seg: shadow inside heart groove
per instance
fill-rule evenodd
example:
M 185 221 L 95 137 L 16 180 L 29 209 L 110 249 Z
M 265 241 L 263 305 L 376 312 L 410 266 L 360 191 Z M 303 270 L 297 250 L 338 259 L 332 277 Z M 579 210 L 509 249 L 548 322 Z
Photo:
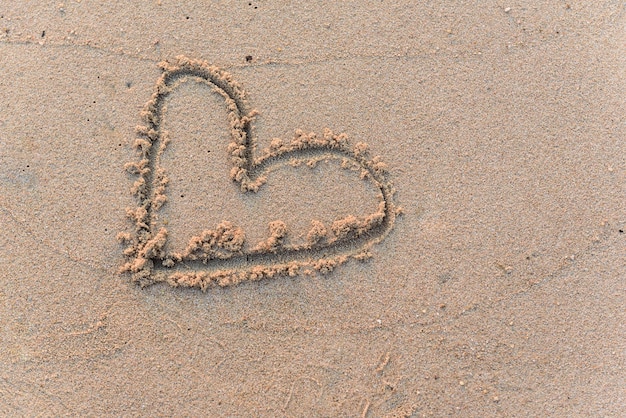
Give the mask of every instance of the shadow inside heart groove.
M 146 285 L 158 282 L 166 282 L 174 286 L 197 287 L 205 290 L 211 285 L 227 286 L 247 281 L 318 271 L 322 273 L 330 271 L 350 258 L 363 259 L 370 257 L 370 248 L 384 239 L 391 230 L 400 211 L 394 204 L 392 186 L 386 179 L 386 166 L 378 157 L 370 158 L 365 143 L 350 144 L 345 135 L 336 135 L 327 129 L 322 136 L 298 131 L 291 141 L 273 140 L 268 148 L 257 154 L 251 127 L 256 112 L 249 110 L 243 88 L 226 72 L 201 61 L 178 57 L 175 62 L 160 63 L 163 73 L 156 83 L 155 90 L 142 112 L 145 125 L 138 127 L 135 145 L 141 156 L 139 161 L 127 164 L 127 170 L 138 177 L 131 189 L 138 199 L 138 206 L 127 211 L 134 224 L 134 233 L 121 233 L 120 240 L 129 244 L 124 253 L 129 259 L 122 270 L 131 273 L 133 281 Z M 342 168 L 354 173 L 355 181 L 369 181 L 379 192 L 377 210 L 365 216 L 348 216 L 328 224 L 311 219 L 311 228 L 304 243 L 288 244 L 289 227 L 280 220 L 270 222 L 268 238 L 254 245 L 248 245 L 244 230 L 227 220 L 193 237 L 182 251 L 172 252 L 167 250 L 167 229 L 158 223 L 160 210 L 167 201 L 167 187 L 170 180 L 161 164 L 161 158 L 170 140 L 167 132 L 163 127 L 164 101 L 177 87 L 186 82 L 203 83 L 223 99 L 227 108 L 231 140 L 228 146 L 228 155 L 232 167 L 227 175 L 239 185 L 242 193 L 259 191 L 274 170 L 282 166 L 303 164 L 314 165 L 321 161 L 336 160 Z

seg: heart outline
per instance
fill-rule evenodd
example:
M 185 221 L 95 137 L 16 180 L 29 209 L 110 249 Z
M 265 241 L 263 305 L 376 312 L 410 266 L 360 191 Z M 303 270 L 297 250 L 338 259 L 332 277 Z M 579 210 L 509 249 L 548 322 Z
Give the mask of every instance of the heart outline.
M 145 124 L 136 128 L 137 138 L 133 146 L 141 152 L 141 160 L 124 165 L 128 172 L 138 176 L 131 189 L 138 200 L 138 207 L 127 209 L 127 214 L 134 222 L 134 234 L 122 233 L 118 235 L 119 240 L 130 244 L 123 253 L 129 258 L 120 271 L 131 273 L 132 281 L 144 286 L 159 282 L 166 282 L 175 287 L 197 287 L 205 290 L 211 285 L 226 286 L 273 277 L 298 275 L 306 267 L 324 273 L 330 271 L 350 258 L 359 259 L 369 258 L 371 247 L 385 239 L 394 226 L 396 217 L 403 211 L 393 202 L 395 191 L 386 177 L 386 167 L 377 156 L 369 160 L 366 144 L 360 143 L 352 146 L 344 134 L 336 135 L 329 130 L 325 131 L 323 137 L 298 131 L 289 144 L 275 139 L 260 157 L 255 158 L 256 141 L 252 131 L 252 123 L 257 112 L 249 109 L 244 89 L 227 72 L 206 62 L 178 56 L 174 62 L 163 61 L 159 65 L 162 71 L 150 100 L 146 104 L 141 114 Z M 342 160 L 342 167 L 346 166 L 361 170 L 361 177 L 371 180 L 380 192 L 378 211 L 365 217 L 349 217 L 335 221 L 331 227 L 332 232 L 325 244 L 314 243 L 288 247 L 272 246 L 242 251 L 243 241 L 236 238 L 237 229 L 230 223 L 221 223 L 216 231 L 204 231 L 202 237 L 194 237 L 196 245 L 190 253 L 166 254 L 164 250 L 168 232 L 164 227 L 155 232 L 158 211 L 167 200 L 165 192 L 168 181 L 166 174 L 158 163 L 169 140 L 165 131 L 161 129 L 164 100 L 181 84 L 191 79 L 209 86 L 225 99 L 231 130 L 231 142 L 228 146 L 232 167 L 229 177 L 240 185 L 241 192 L 257 191 L 264 183 L 271 167 L 292 156 Z M 193 252 L 203 248 L 209 248 L 206 258 L 200 264 Z M 284 234 L 284 225 L 274 224 L 275 232 L 280 230 L 275 237 L 279 242 Z M 227 262 L 231 267 L 220 270 L 208 263 Z

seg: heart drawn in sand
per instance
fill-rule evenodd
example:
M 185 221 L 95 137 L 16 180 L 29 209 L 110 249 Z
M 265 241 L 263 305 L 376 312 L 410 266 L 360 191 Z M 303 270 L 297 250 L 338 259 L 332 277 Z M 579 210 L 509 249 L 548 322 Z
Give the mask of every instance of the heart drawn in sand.
M 129 244 L 123 253 L 130 259 L 121 270 L 131 273 L 132 280 L 143 286 L 159 282 L 167 282 L 173 286 L 196 287 L 206 290 L 210 285 L 228 286 L 243 282 L 318 271 L 324 274 L 351 258 L 362 259 L 370 257 L 370 248 L 384 239 L 391 230 L 400 211 L 393 202 L 394 189 L 386 179 L 386 166 L 378 157 L 370 158 L 365 143 L 350 144 L 345 135 L 336 135 L 327 129 L 322 136 L 297 131 L 296 135 L 289 143 L 274 139 L 269 148 L 260 153 L 256 152 L 256 142 L 250 126 L 257 112 L 249 110 L 243 88 L 233 80 L 230 74 L 205 62 L 178 56 L 175 62 L 164 62 L 159 65 L 163 72 L 156 84 L 154 92 L 142 112 L 143 126 L 136 127 L 138 136 L 134 144 L 140 153 L 139 161 L 126 164 L 127 170 L 138 177 L 131 189 L 138 200 L 138 207 L 128 209 L 128 215 L 134 222 L 134 233 L 120 233 L 120 240 Z M 162 128 L 164 101 L 180 84 L 191 81 L 205 84 L 224 99 L 228 112 L 231 138 L 228 153 L 232 166 L 229 174 L 232 180 L 239 184 L 242 193 L 258 191 L 265 184 L 271 168 L 284 163 L 289 159 L 335 159 L 341 161 L 341 167 L 357 173 L 355 181 L 369 181 L 380 191 L 377 211 L 365 216 L 350 216 L 334 221 L 329 227 L 314 219 L 305 244 L 286 245 L 282 242 L 288 233 L 288 227 L 281 220 L 269 224 L 270 234 L 266 240 L 248 248 L 244 231 L 227 220 L 193 237 L 182 252 L 170 253 L 166 252 L 167 230 L 163 227 L 157 227 L 159 209 L 167 202 L 168 175 L 160 165 L 160 158 L 168 143 L 167 133 Z

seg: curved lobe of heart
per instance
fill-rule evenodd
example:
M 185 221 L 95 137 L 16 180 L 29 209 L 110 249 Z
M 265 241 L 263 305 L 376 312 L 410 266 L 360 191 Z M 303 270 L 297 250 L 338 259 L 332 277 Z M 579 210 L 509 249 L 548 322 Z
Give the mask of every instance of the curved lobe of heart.
M 134 233 L 121 233 L 120 239 L 129 244 L 124 253 L 129 259 L 122 270 L 131 273 L 133 281 L 146 285 L 158 282 L 166 282 L 174 286 L 197 287 L 205 290 L 211 285 L 227 286 L 247 281 L 318 271 L 324 274 L 350 258 L 361 259 L 370 257 L 370 248 L 384 239 L 391 230 L 400 211 L 393 202 L 393 188 L 385 177 L 385 164 L 377 157 L 369 158 L 366 144 L 351 145 L 344 134 L 336 135 L 327 129 L 322 136 L 297 131 L 292 141 L 273 140 L 270 146 L 257 156 L 251 124 L 257 112 L 249 110 L 244 91 L 229 74 L 204 62 L 178 57 L 174 63 L 160 63 L 163 72 L 156 84 L 154 93 L 142 112 L 145 125 L 137 128 L 138 137 L 134 144 L 141 154 L 140 161 L 127 164 L 127 170 L 138 177 L 131 189 L 138 199 L 138 207 L 127 210 L 134 223 Z M 190 239 L 186 247 L 174 253 L 167 247 L 168 231 L 159 220 L 160 209 L 167 204 L 168 177 L 161 160 L 170 140 L 168 133 L 164 128 L 164 100 L 186 81 L 205 84 L 226 103 L 231 141 L 228 146 L 231 168 L 229 173 L 231 180 L 239 184 L 242 193 L 258 191 L 277 170 L 302 164 L 313 166 L 319 163 L 336 161 L 341 168 L 372 184 L 378 192 L 377 210 L 365 216 L 350 215 L 326 224 L 314 219 L 304 242 L 290 241 L 288 225 L 280 220 L 271 221 L 267 238 L 253 245 L 247 244 L 245 231 L 231 222 L 223 221 L 213 229 L 204 231 Z

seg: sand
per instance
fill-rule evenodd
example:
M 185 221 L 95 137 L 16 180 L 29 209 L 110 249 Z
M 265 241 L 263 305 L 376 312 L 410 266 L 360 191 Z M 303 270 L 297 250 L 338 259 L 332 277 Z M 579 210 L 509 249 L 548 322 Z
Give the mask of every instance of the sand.
M 306 3 L 255 1 L 211 3 L 156 1 L 130 3 L 77 1 L 0 3 L 0 416 L 222 416 L 351 417 L 494 416 L 626 416 L 626 153 L 624 120 L 626 90 L 625 9 L 619 2 L 427 3 L 382 1 Z

